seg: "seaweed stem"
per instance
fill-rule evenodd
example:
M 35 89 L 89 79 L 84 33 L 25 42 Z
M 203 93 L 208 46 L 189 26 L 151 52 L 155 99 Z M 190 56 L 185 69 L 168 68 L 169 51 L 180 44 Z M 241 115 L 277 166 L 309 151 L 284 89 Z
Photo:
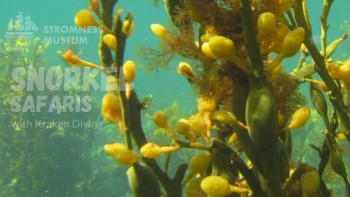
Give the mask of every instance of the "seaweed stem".
M 329 95 L 330 101 L 338 113 L 338 115 L 344 127 L 348 131 L 350 131 L 350 119 L 347 111 L 347 107 L 345 105 L 343 100 L 343 96 L 339 88 L 335 83 L 330 76 L 326 67 L 325 60 L 318 50 L 313 40 L 311 30 L 308 26 L 303 12 L 302 11 L 302 0 L 296 0 L 296 7 L 294 11 L 298 25 L 304 28 L 305 32 L 305 36 L 304 43 L 310 53 L 310 54 L 315 62 L 315 70 L 320 76 L 330 90 L 331 90 Z M 350 143 L 350 132 L 346 132 L 346 138 Z
M 306 22 L 310 30 L 312 31 L 312 28 L 311 23 L 309 17 L 307 5 L 306 0 L 303 0 L 302 3 L 303 8 L 303 12 L 305 17 Z
M 323 54 L 327 54 L 326 52 L 327 40 L 326 42 L 327 35 L 327 31 L 329 27 L 329 24 L 328 26 L 327 21 L 329 13 L 331 6 L 334 1 L 335 0 L 324 0 L 323 5 L 323 7 L 322 16 L 320 16 L 321 24 L 321 33 L 320 40 L 321 38 L 321 43 Z M 325 55 L 324 55 L 325 57 L 327 56 Z
M 223 142 L 217 139 L 213 139 L 212 141 L 211 148 L 211 152 L 213 156 L 215 152 L 216 151 L 220 151 L 220 153 L 225 155 L 225 157 L 229 158 L 231 161 L 231 165 L 234 165 L 247 181 L 251 189 L 256 197 L 261 197 L 265 196 L 260 184 L 259 180 L 255 173 L 250 169 L 248 167 L 246 164 L 233 149 L 228 146 Z M 234 167 L 229 167 L 230 170 L 234 169 Z M 216 161 L 219 162 L 224 162 L 222 161 Z M 218 157 L 216 158 L 220 158 L 222 157 Z
M 117 0 L 107 0 L 109 1 L 105 1 L 101 2 L 102 8 L 101 12 L 102 18 L 102 22 L 101 20 L 102 25 L 103 25 L 111 29 L 111 28 L 113 24 L 113 11 L 114 5 L 119 1 Z M 100 59 L 103 67 L 111 67 L 111 66 L 113 63 L 113 59 L 111 51 L 103 41 L 103 39 L 102 39 L 105 34 L 105 32 L 103 30 L 101 33 L 99 47 L 100 55 Z
M 263 62 L 261 57 L 260 48 L 257 40 L 256 33 L 253 11 L 252 12 L 251 4 L 249 0 L 240 0 L 241 9 L 240 10 L 243 26 L 243 31 L 245 40 L 245 44 L 252 72 L 263 84 L 266 80 L 264 73 L 264 67 Z
M 123 72 L 121 72 L 124 61 L 124 53 L 126 45 L 126 36 L 122 31 L 122 22 L 121 18 L 122 8 L 119 8 L 116 13 L 115 15 L 114 28 L 114 33 L 118 41 L 118 43 L 115 54 L 114 61 L 114 66 L 116 66 L 116 71 L 115 76 L 117 79 L 119 89 L 118 91 L 118 95 L 123 105 L 122 112 L 122 119 L 124 123 L 125 121 L 126 127 L 125 136 L 125 140 L 128 148 L 132 150 L 131 128 L 129 123 L 133 120 L 131 120 L 134 115 L 135 114 L 129 114 L 130 109 L 131 105 L 135 105 L 137 103 L 131 103 L 131 101 L 123 96 L 121 95 L 125 95 L 125 84 L 120 82 L 124 82 L 124 76 Z
M 122 22 L 121 18 L 122 8 L 119 8 L 115 14 L 114 27 L 113 31 L 118 40 L 118 43 L 114 58 L 112 57 L 111 50 L 105 45 L 101 39 L 100 46 L 100 57 L 104 67 L 117 67 L 116 73 L 113 73 L 117 79 L 118 95 L 120 97 L 123 107 L 123 120 L 126 126 L 125 136 L 127 145 L 130 150 L 132 147 L 132 137 L 139 149 L 148 141 L 143 130 L 141 120 L 141 105 L 139 102 L 136 92 L 132 91 L 129 99 L 126 98 L 125 93 L 125 84 L 123 83 L 124 79 L 124 75 L 121 71 L 124 61 L 124 55 L 126 44 L 126 34 L 122 32 Z M 157 162 L 153 159 L 142 158 L 146 165 L 151 168 L 166 191 L 168 197 L 177 197 L 181 196 L 181 183 L 187 168 L 187 164 L 183 164 L 179 166 L 174 179 L 170 179 L 168 175 L 161 169 Z M 112 19 L 114 5 L 119 1 L 116 0 L 102 1 L 102 16 L 103 22 L 107 27 L 111 27 L 113 22 Z M 129 12 L 126 20 L 132 20 L 132 16 Z M 111 75 L 112 73 L 106 72 L 106 74 Z M 101 38 L 104 34 L 102 32 Z M 107 71 L 110 69 L 104 69 Z

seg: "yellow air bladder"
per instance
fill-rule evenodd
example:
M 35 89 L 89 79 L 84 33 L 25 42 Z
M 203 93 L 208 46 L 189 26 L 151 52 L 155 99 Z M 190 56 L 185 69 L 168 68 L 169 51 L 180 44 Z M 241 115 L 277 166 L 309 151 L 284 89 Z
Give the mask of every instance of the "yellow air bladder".
M 81 64 L 81 60 L 77 55 L 73 54 L 73 51 L 71 50 L 66 50 L 63 54 L 62 56 L 65 60 L 67 62 L 71 65 L 74 66 L 80 65 Z
M 203 136 L 205 140 L 208 140 L 206 132 L 207 130 L 207 124 L 204 118 L 198 113 L 189 118 L 189 120 L 191 131 L 191 135 L 193 135 L 193 137 L 197 137 L 201 135 Z
M 172 152 L 180 148 L 180 146 L 158 146 L 157 144 L 150 142 L 141 147 L 140 151 L 141 153 L 144 157 L 152 159 L 157 157 L 164 153 Z
M 163 39 L 165 39 L 168 35 L 167 30 L 162 25 L 158 24 L 152 24 L 151 27 L 152 32 L 157 36 Z
M 178 73 L 184 76 L 188 79 L 193 79 L 194 77 L 194 73 L 192 68 L 191 65 L 187 64 L 189 63 L 184 62 L 180 62 L 178 67 L 176 69 Z
M 126 61 L 123 66 L 124 77 L 126 85 L 126 98 L 129 99 L 131 95 L 132 87 L 132 83 L 135 77 L 136 73 L 136 65 L 134 61 Z
M 110 49 L 114 51 L 116 51 L 117 45 L 117 41 L 116 37 L 112 34 L 105 34 L 103 37 L 103 41 L 108 47 Z
M 234 60 L 237 59 L 237 57 L 235 53 L 235 46 L 233 41 L 225 37 L 221 36 L 214 36 L 209 39 L 209 45 L 210 49 L 216 57 L 220 58 L 221 59 L 232 61 L 236 61 Z
M 292 117 L 291 121 L 287 127 L 287 129 L 291 129 L 300 128 L 305 125 L 307 121 L 310 116 L 311 112 L 310 108 L 309 108 L 305 106 L 300 108 L 296 111 L 294 113 L 292 116 Z
M 201 42 L 203 43 L 208 42 L 210 37 L 212 36 L 207 33 L 205 34 L 203 34 L 200 38 Z
M 234 114 L 228 111 L 224 110 L 220 110 L 212 112 L 210 118 L 213 120 L 217 121 L 224 124 L 234 124 L 243 128 L 248 129 L 246 125 L 239 121 Z
M 289 28 L 286 25 L 282 24 L 278 24 L 277 23 L 275 32 L 271 35 L 272 41 L 272 46 L 269 46 L 272 48 L 268 51 L 274 52 L 278 54 L 281 53 L 282 49 L 282 47 L 283 41 L 286 36 L 289 32 Z
M 159 127 L 162 128 L 166 129 L 168 126 L 168 118 L 166 113 L 162 111 L 158 111 L 154 113 L 153 118 L 154 123 Z
M 122 120 L 122 109 L 121 102 L 119 97 L 113 93 L 108 93 L 103 97 L 102 104 L 102 116 L 103 116 L 105 120 L 118 124 L 121 131 L 124 132 L 125 128 L 124 129 L 124 124 Z
M 205 178 L 204 178 L 201 183 L 201 187 L 202 189 L 206 194 L 220 197 L 222 196 L 226 196 L 234 192 L 243 194 L 245 193 L 249 193 L 249 190 L 245 188 L 242 188 L 235 186 L 230 185 L 228 181 L 224 178 L 220 176 L 209 176 Z
M 219 110 L 214 112 L 211 114 L 211 119 L 214 120 L 218 121 L 224 124 L 234 124 L 237 120 L 236 116 L 230 112 L 228 111 L 223 110 Z
M 127 150 L 122 151 L 118 154 L 115 157 L 116 161 L 121 164 L 126 165 L 131 165 L 135 164 L 138 160 L 139 159 L 139 155 L 134 151 L 129 149 L 125 149 Z
M 236 55 L 236 51 L 234 42 L 231 40 L 225 37 L 221 36 L 212 36 L 209 40 L 209 46 L 210 50 L 214 55 L 216 57 L 224 60 L 229 61 L 235 64 L 241 69 L 246 72 L 248 72 L 247 62 Z
M 101 70 L 103 70 L 103 68 L 97 65 L 92 63 L 79 58 L 79 56 L 74 54 L 72 50 L 66 50 L 62 55 L 62 56 L 65 60 L 68 63 L 72 66 L 80 66 L 78 65 L 84 66 L 90 68 Z
M 198 106 L 198 110 L 200 114 L 203 118 L 207 126 L 206 129 L 206 134 L 208 138 L 210 135 L 210 126 L 211 128 L 210 114 L 216 110 L 216 107 L 217 103 L 215 100 L 207 98 L 201 98 L 197 99 Z
M 332 78 L 341 79 L 344 83 L 347 90 L 348 98 L 347 96 L 347 101 L 348 109 L 350 109 L 350 59 L 344 63 L 339 65 L 335 63 L 329 64 L 327 66 L 328 71 L 332 77 Z
M 102 25 L 98 22 L 96 21 L 92 13 L 88 10 L 81 10 L 77 12 L 75 16 L 75 23 L 78 27 L 83 28 L 93 27 L 97 27 L 108 33 L 112 33 L 111 30 L 106 27 Z
M 127 148 L 125 144 L 119 143 L 114 143 L 112 144 L 105 144 L 104 147 L 105 152 L 113 156 L 115 156 L 119 154 L 121 152 L 125 150 L 127 150 Z
M 304 40 L 305 34 L 305 30 L 301 27 L 299 27 L 290 32 L 284 37 L 283 42 L 281 47 L 281 51 L 278 55 L 273 61 L 270 66 L 272 68 L 276 67 L 284 58 L 293 56 L 299 51 Z
M 259 37 L 274 33 L 276 29 L 276 19 L 274 14 L 270 12 L 265 12 L 261 14 L 260 14 L 258 18 L 258 23 Z
M 207 42 L 205 42 L 203 43 L 201 48 L 203 53 L 208 57 L 216 60 L 217 59 L 219 58 L 215 56 L 211 50 L 209 46 L 209 43 Z
M 118 163 L 125 165 L 132 165 L 138 161 L 139 157 L 137 153 L 127 148 L 126 145 L 119 143 L 114 143 L 112 144 L 106 144 L 104 147 L 105 152 L 109 154 L 115 158 Z
M 303 197 L 306 197 L 311 196 L 316 193 L 319 187 L 320 183 L 320 177 L 318 171 L 314 170 L 310 171 L 308 171 L 303 174 L 303 178 L 301 184 L 301 188 L 303 195 Z
M 186 185 L 192 178 L 195 175 L 199 173 L 205 172 L 209 166 L 211 160 L 210 156 L 207 152 L 203 152 L 203 153 L 196 154 L 191 160 L 189 165 L 190 171 L 182 183 L 182 186 Z
M 75 21 L 76 25 L 77 25 L 82 28 L 85 28 L 93 26 L 99 27 L 100 25 L 94 18 L 93 14 L 90 11 L 86 10 L 82 10 L 78 12 L 75 17 Z
M 131 20 L 127 20 L 123 22 L 122 29 L 123 33 L 127 36 L 126 37 L 132 36 L 130 35 L 133 33 L 134 27 L 134 22 Z
M 177 136 L 176 134 L 171 128 L 168 124 L 168 117 L 166 113 L 162 111 L 156 111 L 153 116 L 153 120 L 156 125 L 161 128 L 166 129 L 169 134 L 173 139 L 177 140 Z
M 188 197 L 204 197 L 205 195 L 205 194 L 202 190 L 200 186 L 201 182 L 203 178 L 202 177 L 198 177 L 196 178 L 191 180 L 188 184 L 187 188 L 185 192 L 185 196 Z
M 189 121 L 183 118 L 179 120 L 176 124 L 176 129 L 175 129 L 177 133 L 181 135 L 188 136 L 189 134 L 190 129 L 190 125 Z
M 346 134 L 344 132 L 340 132 L 335 135 L 336 139 L 337 139 L 341 140 L 346 139 Z

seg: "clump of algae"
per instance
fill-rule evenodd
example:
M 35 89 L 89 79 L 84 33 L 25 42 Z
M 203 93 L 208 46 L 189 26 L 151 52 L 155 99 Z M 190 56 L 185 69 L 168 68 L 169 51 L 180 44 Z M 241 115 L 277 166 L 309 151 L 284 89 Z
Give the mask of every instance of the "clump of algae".
M 282 114 L 286 117 L 288 117 L 297 109 L 302 106 L 306 104 L 306 102 L 305 98 L 302 94 L 298 86 L 299 85 L 289 74 L 284 72 L 280 72 L 279 74 L 275 75 L 271 75 L 268 79 L 270 87 L 275 99 L 276 104 L 281 114 Z

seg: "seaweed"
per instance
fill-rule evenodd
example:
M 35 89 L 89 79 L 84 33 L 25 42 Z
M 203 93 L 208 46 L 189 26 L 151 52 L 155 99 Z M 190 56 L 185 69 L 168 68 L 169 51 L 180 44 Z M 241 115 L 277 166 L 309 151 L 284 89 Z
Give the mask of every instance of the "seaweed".
M 129 13 L 122 20 L 122 9 L 112 12 L 118 1 L 101 1 L 102 16 L 101 23 L 111 30 L 103 28 L 102 37 L 111 31 L 118 41 L 117 48 L 111 50 L 101 38 L 100 49 L 102 68 L 106 74 L 115 78 L 117 90 L 108 92 L 116 95 L 115 105 L 108 104 L 102 114 L 106 120 L 118 124 L 124 135 L 125 140 L 121 148 L 119 142 L 108 146 L 116 149 L 105 148 L 118 162 L 129 165 L 128 176 L 131 188 L 135 196 L 148 196 L 140 191 L 147 186 L 159 196 L 159 181 L 166 196 L 181 197 L 183 188 L 188 182 L 182 183 L 188 165 L 192 169 L 197 167 L 192 161 L 178 165 L 173 179 L 168 173 L 171 152 L 178 150 L 196 149 L 208 152 L 211 158 L 211 166 L 198 172 L 202 183 L 186 189 L 203 190 L 207 195 L 222 196 L 251 195 L 256 196 L 330 196 L 329 190 L 322 177 L 326 163 L 330 163 L 333 170 L 342 177 L 349 193 L 349 184 L 345 167 L 335 135 L 341 130 L 350 142 L 350 122 L 348 108 L 342 98 L 347 94 L 341 88 L 341 83 L 348 85 L 345 71 L 350 65 L 349 60 L 338 63 L 329 58 L 340 43 L 346 39 L 346 35 L 327 46 L 328 17 L 333 0 L 325 0 L 321 17 L 322 34 L 321 38 L 322 48 L 321 53 L 316 46 L 312 36 L 312 29 L 305 1 L 299 0 L 294 1 L 284 0 L 280 1 L 246 0 L 219 1 L 177 0 L 165 2 L 165 7 L 172 23 L 168 29 L 158 24 L 152 31 L 161 39 L 158 49 L 146 47 L 141 48 L 140 57 L 150 62 L 149 71 L 167 67 L 174 58 L 180 57 L 190 64 L 180 64 L 177 70 L 197 90 L 194 96 L 198 98 L 198 111 L 189 118 L 184 118 L 175 123 L 169 123 L 167 113 L 158 110 L 153 117 L 154 124 L 165 130 L 172 140 L 165 145 L 157 145 L 146 137 L 141 120 L 142 105 L 132 84 L 136 67 L 129 61 L 124 61 L 125 46 L 133 28 L 133 16 Z M 291 154 L 293 146 L 291 131 L 304 126 L 312 111 L 305 101 L 299 85 L 304 82 L 312 83 L 310 91 L 314 108 L 325 123 L 324 141 L 320 144 L 311 146 L 318 151 L 321 160 L 318 168 L 299 162 L 292 175 Z M 296 55 L 300 50 L 302 55 L 296 64 L 296 69 L 290 73 L 283 71 L 284 59 Z M 141 150 L 141 159 L 122 157 L 125 151 Z M 167 155 L 164 170 L 155 158 L 163 154 Z M 240 148 L 228 146 L 231 140 L 237 140 Z M 312 76 L 320 75 L 322 81 L 313 80 Z M 328 109 L 325 94 L 332 105 Z M 311 57 L 311 63 L 306 63 L 306 57 Z M 113 68 L 118 68 L 116 73 L 109 72 Z M 319 85 L 326 91 L 324 96 Z M 335 112 L 330 117 L 328 111 Z M 242 159 L 243 152 L 247 159 Z M 142 173 L 136 173 L 142 168 Z M 145 174 L 144 180 L 140 174 Z

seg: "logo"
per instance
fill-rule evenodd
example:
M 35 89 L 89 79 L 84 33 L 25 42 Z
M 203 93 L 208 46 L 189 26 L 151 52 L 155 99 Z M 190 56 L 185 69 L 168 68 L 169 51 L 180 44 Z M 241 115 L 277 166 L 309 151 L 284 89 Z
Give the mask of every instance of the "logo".
M 15 17 L 11 18 L 7 26 L 7 30 L 5 36 L 5 38 L 9 41 L 9 45 L 6 50 L 18 51 L 22 51 L 27 47 L 29 46 L 31 41 L 38 29 L 34 22 L 32 21 L 30 16 L 26 15 L 25 16 L 23 12 L 19 12 Z
M 53 25 L 44 25 L 43 28 L 44 38 L 43 36 L 44 43 L 46 43 L 58 45 L 74 45 L 78 44 L 80 45 L 84 45 L 88 44 L 88 39 L 93 38 L 89 36 L 95 34 L 101 35 L 100 34 L 100 29 L 96 27 L 81 28 L 77 26 L 71 26 L 65 25 L 61 26 Z
M 31 39 L 34 37 L 34 33 L 39 30 L 38 29 L 34 22 L 32 21 L 30 16 L 26 16 L 22 13 L 24 12 L 19 12 L 19 14 L 14 17 L 9 21 L 5 37 L 8 38 L 15 38 L 22 37 L 27 39 Z

